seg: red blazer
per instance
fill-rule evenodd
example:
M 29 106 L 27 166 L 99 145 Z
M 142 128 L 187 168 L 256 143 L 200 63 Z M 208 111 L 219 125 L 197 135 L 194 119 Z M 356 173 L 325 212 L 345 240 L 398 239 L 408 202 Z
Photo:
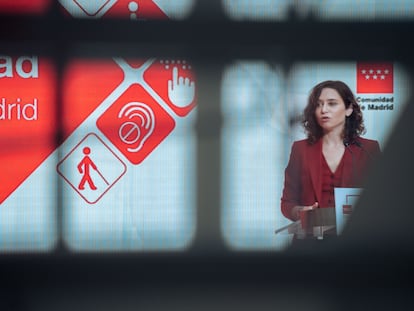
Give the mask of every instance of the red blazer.
M 322 193 L 322 183 L 321 179 L 322 161 L 322 140 L 317 141 L 315 144 L 309 144 L 307 140 L 301 140 L 293 143 L 289 161 L 285 171 L 285 176 L 284 187 L 281 200 L 281 209 L 284 216 L 292 220 L 291 209 L 295 206 L 308 206 L 321 201 Z M 380 153 L 379 143 L 375 140 L 371 140 L 359 137 L 354 144 L 348 146 L 345 151 L 343 161 L 343 175 L 341 187 L 362 187 L 363 180 L 371 163 Z

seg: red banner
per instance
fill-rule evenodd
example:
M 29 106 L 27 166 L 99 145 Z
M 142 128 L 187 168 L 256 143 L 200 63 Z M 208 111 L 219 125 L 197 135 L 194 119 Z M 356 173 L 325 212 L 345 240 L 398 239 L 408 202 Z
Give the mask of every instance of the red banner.
M 56 74 L 54 66 L 49 60 L 39 58 L 35 56 L 22 56 L 18 57 L 0 56 L 0 160 L 0 204 L 55 150 L 56 102 Z
M 367 63 L 357 62 L 357 93 L 393 93 L 393 63 Z
M 134 1 L 128 0 L 93 0 L 95 1 L 87 0 L 60 0 L 60 3 L 65 10 L 71 15 L 75 17 L 98 18 L 125 18 L 142 20 L 149 19 L 168 19 L 167 15 L 151 0 L 139 0 Z
M 19 14 L 35 14 L 33 15 L 44 14 L 49 8 L 52 0 L 0 0 L 0 10 L 2 13 Z

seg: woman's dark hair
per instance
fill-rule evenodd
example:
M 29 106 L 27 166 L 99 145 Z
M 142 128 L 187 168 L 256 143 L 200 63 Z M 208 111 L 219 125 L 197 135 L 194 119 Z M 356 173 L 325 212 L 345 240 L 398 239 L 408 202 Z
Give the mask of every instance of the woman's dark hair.
M 307 134 L 308 141 L 312 144 L 314 143 L 323 136 L 323 131 L 318 123 L 315 115 L 315 111 L 318 105 L 318 101 L 323 88 L 328 88 L 335 89 L 344 101 L 346 108 L 352 107 L 354 112 L 348 117 L 346 117 L 345 128 L 343 135 L 343 140 L 349 144 L 354 143 L 355 139 L 362 134 L 365 133 L 365 127 L 363 123 L 363 116 L 359 105 L 357 102 L 353 93 L 350 89 L 344 82 L 328 80 L 317 84 L 312 90 L 309 96 L 307 105 L 305 108 L 302 123 Z

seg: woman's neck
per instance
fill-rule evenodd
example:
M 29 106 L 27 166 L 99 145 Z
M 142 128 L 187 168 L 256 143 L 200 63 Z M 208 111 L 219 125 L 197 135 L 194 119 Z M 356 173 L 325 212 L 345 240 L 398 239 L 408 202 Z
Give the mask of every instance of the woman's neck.
M 330 131 L 332 132 L 325 133 L 322 138 L 325 145 L 334 146 L 342 145 L 343 143 L 343 137 L 342 133 L 343 132 L 339 133 L 336 131 Z

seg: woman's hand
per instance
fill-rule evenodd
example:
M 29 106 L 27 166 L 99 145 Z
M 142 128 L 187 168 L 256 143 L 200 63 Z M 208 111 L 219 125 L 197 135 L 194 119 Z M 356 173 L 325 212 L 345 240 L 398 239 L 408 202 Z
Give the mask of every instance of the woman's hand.
M 317 203 L 316 201 L 313 205 L 309 206 L 304 206 L 302 210 L 303 211 L 307 211 L 315 209 L 319 207 L 318 201 Z
M 301 213 L 305 212 L 318 208 L 319 206 L 318 202 L 316 202 L 312 205 L 308 206 L 295 206 L 292 210 L 292 215 L 295 220 L 299 220 L 301 217 L 300 218 Z

